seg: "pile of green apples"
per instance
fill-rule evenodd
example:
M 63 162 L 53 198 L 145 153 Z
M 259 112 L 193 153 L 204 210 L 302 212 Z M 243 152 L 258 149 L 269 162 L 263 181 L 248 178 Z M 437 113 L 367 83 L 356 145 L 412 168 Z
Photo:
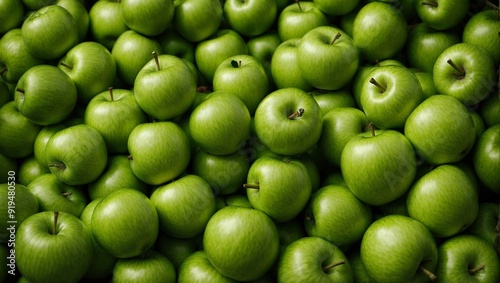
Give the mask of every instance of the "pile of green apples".
M 281 282 L 285 283 L 356 282 L 500 282 L 500 9 L 492 0 L 310 0 L 0 0 L 0 272 L 0 282 Z

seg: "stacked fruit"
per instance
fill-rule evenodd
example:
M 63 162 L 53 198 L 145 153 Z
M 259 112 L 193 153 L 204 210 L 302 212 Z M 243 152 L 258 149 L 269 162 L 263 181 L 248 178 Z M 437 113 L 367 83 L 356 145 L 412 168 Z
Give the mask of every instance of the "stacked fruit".
M 1 282 L 89 282 L 303 282 L 500 282 L 500 89 L 500 8 L 489 0 L 325 0 L 303 1 L 277 0 L 0 0 L 0 173 L 0 200 Z

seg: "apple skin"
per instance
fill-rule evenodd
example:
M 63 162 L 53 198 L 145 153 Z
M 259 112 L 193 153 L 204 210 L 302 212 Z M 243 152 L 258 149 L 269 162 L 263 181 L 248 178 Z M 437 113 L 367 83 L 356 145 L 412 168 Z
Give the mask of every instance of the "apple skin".
M 230 92 L 222 91 L 216 91 L 208 98 L 197 106 L 191 113 L 189 120 L 189 128 L 191 137 L 198 146 L 209 153 L 217 155 L 226 155 L 235 153 L 242 147 L 250 135 L 251 125 L 251 117 L 248 109 L 242 100 L 237 96 Z M 222 112 L 218 110 L 226 109 Z
M 118 259 L 113 270 L 113 282 L 121 283 L 146 282 L 155 282 L 176 283 L 176 273 L 171 261 L 163 255 L 157 251 L 149 250 L 143 255 L 136 257 Z
M 73 81 L 77 89 L 78 99 L 81 103 L 86 104 L 96 95 L 106 90 L 113 85 L 116 78 L 116 63 L 110 52 L 100 43 L 87 41 L 78 44 L 68 51 L 64 57 L 59 60 L 58 67 L 64 71 Z
M 333 244 L 319 237 L 303 237 L 288 245 L 279 258 L 277 265 L 277 276 L 278 282 L 353 282 L 353 275 L 352 268 L 345 254 L 337 247 Z M 339 264 L 332 267 L 326 267 L 332 264 Z
M 3 135 L 0 135 L 0 152 L 7 157 L 14 158 L 22 158 L 27 157 L 33 154 L 35 141 L 38 134 L 41 131 L 42 127 L 34 123 L 29 120 L 17 110 L 15 101 L 10 101 L 2 106 L 0 109 L 0 131 Z
M 131 133 L 128 140 L 128 149 L 130 154 L 132 171 L 143 182 L 150 185 L 158 185 L 164 183 L 173 179 L 180 175 L 188 166 L 191 154 L 190 149 L 190 142 L 186 134 L 181 127 L 172 122 L 156 122 L 141 124 L 135 127 Z
M 96 1 L 91 7 L 89 11 L 89 34 L 92 36 L 93 40 L 104 45 L 107 49 L 111 51 L 116 40 L 121 34 L 129 29 L 126 25 L 122 15 L 122 7 L 121 2 L 109 1 Z
M 125 24 L 131 29 L 145 36 L 156 36 L 163 32 L 172 22 L 174 15 L 175 8 L 173 0 L 155 0 L 146 2 L 139 0 L 121 0 L 122 10 L 122 14 Z
M 191 42 L 179 34 L 176 30 L 172 29 L 168 29 L 158 36 L 156 38 L 161 47 L 164 54 L 174 55 L 175 56 L 188 61 L 195 64 L 195 43 Z
M 448 164 L 444 164 L 437 167 L 423 176 L 415 182 L 409 191 L 406 202 L 409 216 L 421 222 L 437 237 L 450 237 L 461 232 L 471 225 L 477 216 L 479 203 L 478 199 L 477 186 L 463 170 L 456 166 Z
M 425 72 L 432 73 L 436 60 L 443 51 L 449 47 L 460 42 L 460 37 L 457 31 L 451 30 L 446 30 L 440 31 L 430 28 L 426 23 L 419 23 L 409 32 L 406 44 L 405 54 L 408 60 L 409 66 L 419 69 Z
M 471 115 L 465 106 L 457 99 L 449 95 L 437 94 L 428 98 L 415 108 L 408 118 L 405 124 L 404 131 L 405 136 L 410 140 L 418 155 L 425 163 L 437 165 L 441 164 L 458 162 L 463 159 L 472 148 L 475 141 L 476 136 L 474 124 Z
M 261 277 L 270 270 L 277 258 L 279 249 L 279 238 L 276 226 L 272 220 L 264 213 L 254 209 L 235 206 L 227 206 L 216 212 L 209 221 L 206 227 L 203 238 L 203 245 L 207 258 L 220 273 L 232 279 L 240 281 L 248 281 L 255 280 Z M 240 253 L 245 250 L 245 254 Z
M 207 258 L 205 251 L 197 251 L 193 253 L 183 261 L 181 265 L 178 270 L 178 283 L 203 283 L 207 282 L 230 283 L 236 283 L 237 281 L 229 278 L 221 274 L 210 262 Z
M 500 279 L 500 261 L 497 253 L 491 244 L 476 236 L 470 235 L 459 235 L 448 239 L 440 245 L 438 251 L 437 282 L 464 282 L 468 281 L 479 282 L 498 282 Z M 471 271 L 478 267 L 480 270 Z
M 267 95 L 258 106 L 254 116 L 254 125 L 256 134 L 259 140 L 268 148 L 275 153 L 290 156 L 306 152 L 314 146 L 321 136 L 322 124 L 322 118 L 319 106 L 312 96 L 302 90 L 295 88 L 283 88 L 275 91 Z M 305 110 L 301 116 L 290 119 L 289 116 L 300 109 Z M 298 137 L 301 143 L 296 142 Z
M 0 6 L 0 18 L 2 18 L 2 24 L 0 24 L 0 34 L 4 34 L 13 29 L 19 27 L 22 23 L 25 10 L 24 6 L 21 1 L 3 1 Z
M 421 267 L 425 268 L 427 271 L 434 272 L 436 268 L 438 257 L 437 245 L 432 235 L 426 227 L 418 221 L 406 216 L 400 215 L 389 215 L 381 218 L 372 223 L 365 233 L 361 241 L 360 254 L 363 265 L 369 277 L 376 282 L 429 282 L 429 277 L 422 271 Z
M 50 173 L 45 173 L 33 180 L 27 187 L 37 198 L 39 205 L 40 211 L 57 211 L 69 213 L 79 218 L 82 212 L 85 208 L 87 204 L 87 198 L 85 192 L 79 187 L 67 185 L 59 181 L 55 175 Z
M 354 41 L 354 45 L 358 48 L 361 57 L 369 61 L 388 59 L 393 57 L 402 50 L 407 38 L 407 22 L 403 15 L 398 9 L 387 3 L 381 2 L 372 2 L 363 6 L 357 14 L 354 20 L 353 25 L 352 37 Z
M 47 143 L 46 148 L 46 158 L 50 171 L 62 182 L 68 185 L 80 185 L 87 184 L 95 180 L 101 175 L 105 168 L 108 156 L 106 146 L 103 138 L 98 131 L 91 127 L 83 124 L 80 124 L 63 129 L 54 134 Z
M 34 179 L 42 174 L 47 173 L 51 173 L 47 166 L 42 166 L 37 160 L 34 155 L 32 155 L 22 161 L 19 166 L 19 170 L 17 172 L 17 183 L 27 186 Z
M 157 239 L 155 243 L 154 250 L 158 251 L 168 258 L 172 263 L 176 271 L 179 271 L 179 268 L 184 261 L 188 257 L 199 250 L 198 244 L 202 238 L 202 234 L 196 236 L 192 238 L 184 239 L 177 238 L 169 236 L 164 233 L 160 232 Z
M 138 256 L 142 254 L 153 246 L 159 232 L 159 224 L 158 215 L 153 204 L 147 196 L 136 190 L 124 188 L 110 194 L 101 200 L 96 206 L 93 213 L 91 221 L 91 228 L 93 236 L 96 241 L 107 253 L 118 258 L 128 258 Z
M 477 216 L 473 223 L 464 231 L 464 234 L 468 234 L 476 236 L 483 239 L 491 245 L 495 247 L 497 251 L 500 251 L 500 248 L 497 243 L 497 235 L 495 231 L 500 215 L 499 211 L 500 207 L 498 203 L 495 203 L 488 200 L 488 202 L 483 202 L 479 203 Z
M 7 179 L 5 183 L 0 184 L 0 192 L 4 197 L 0 198 L 1 212 L 0 217 L 1 223 L 0 227 L 2 232 L 0 235 L 0 242 L 2 246 L 6 243 L 9 247 L 13 245 L 12 241 L 9 241 L 10 234 L 8 229 L 10 225 L 8 221 L 17 221 L 16 225 L 18 227 L 30 216 L 39 212 L 39 205 L 36 196 L 25 186 L 16 182 L 16 180 Z M 15 204 L 15 213 L 13 218 L 9 217 L 11 214 L 12 204 L 8 203 L 13 200 Z M 13 174 L 7 174 L 4 176 L 10 176 Z
M 325 26 L 329 25 L 329 21 L 327 17 L 319 8 L 316 2 L 300 2 L 290 4 L 281 11 L 276 23 L 279 36 L 282 42 L 292 39 L 298 39 L 312 29 L 321 26 Z
M 66 119 L 72 112 L 77 102 L 77 89 L 73 80 L 63 71 L 55 66 L 42 64 L 32 67 L 23 74 L 17 83 L 14 98 L 16 102 L 16 106 L 23 115 L 35 123 L 44 126 L 59 123 Z
M 467 43 L 474 44 L 483 48 L 490 54 L 496 66 L 500 65 L 500 55 L 498 51 L 500 48 L 500 36 L 498 36 L 498 31 L 500 28 L 500 17 L 497 10 L 489 9 L 488 10 L 480 11 L 473 15 L 467 22 L 464 27 L 462 34 L 462 42 Z
M 46 146 L 50 138 L 57 132 L 67 127 L 66 123 L 60 123 L 52 125 L 46 126 L 41 129 L 36 137 L 34 144 L 34 150 L 33 154 L 37 160 L 39 164 L 49 170 L 48 163 L 46 157 L 46 151 L 45 153 Z
M 423 100 L 433 95 L 438 94 L 438 92 L 434 84 L 433 77 L 432 73 L 418 71 L 414 73 L 418 80 L 422 89 L 423 96 Z
M 276 87 L 272 75 L 271 67 L 271 63 L 274 53 L 277 48 L 282 42 L 279 37 L 277 31 L 272 30 L 259 36 L 251 38 L 247 41 L 247 45 L 249 53 L 252 56 L 261 64 L 265 71 L 268 79 L 269 88 L 266 94 L 276 89 Z
M 81 42 L 86 41 L 89 28 L 89 21 L 90 23 L 89 15 L 84 2 L 80 0 L 57 0 L 54 4 L 62 7 L 66 9 L 72 16 L 75 20 L 77 26 L 78 32 L 78 41 Z
M 473 152 L 473 166 L 478 178 L 488 189 L 497 194 L 500 194 L 500 178 L 496 170 L 500 165 L 500 123 L 486 129 L 476 142 Z
M 359 63 L 359 53 L 352 38 L 340 29 L 330 26 L 321 26 L 311 30 L 302 36 L 298 50 L 298 66 L 303 77 L 315 88 L 329 90 L 336 90 L 346 86 L 356 73 Z
M 349 13 L 355 9 L 361 1 L 357 0 L 347 1 L 333 0 L 313 0 L 313 1 L 319 8 L 321 10 L 326 14 L 333 16 L 341 16 Z
M 192 42 L 199 42 L 207 38 L 218 30 L 223 20 L 223 9 L 220 1 L 204 0 L 175 0 L 175 10 L 172 24 L 173 24 L 175 30 L 183 37 Z
M 340 163 L 341 171 L 346 183 L 356 197 L 367 204 L 374 205 L 382 205 L 390 202 L 402 196 L 411 186 L 416 176 L 417 170 L 417 163 L 414 150 L 410 142 L 404 135 L 397 131 L 393 130 L 376 130 L 372 133 L 368 131 L 357 135 L 349 140 L 342 151 Z M 379 166 L 372 166 L 376 164 Z
M 316 101 L 320 107 L 321 112 L 323 117 L 331 110 L 338 107 L 356 107 L 356 103 L 348 87 L 343 89 L 332 91 L 318 90 L 314 90 L 309 92 L 313 97 Z
M 226 0 L 223 7 L 224 13 L 224 17 L 229 27 L 242 35 L 251 37 L 260 35 L 269 29 L 273 24 L 277 16 L 277 6 L 276 1 L 261 1 L 251 0 L 247 1 L 233 0 Z
M 208 183 L 202 178 L 196 175 L 189 174 L 162 186 L 158 187 L 149 198 L 157 210 L 160 226 L 160 230 L 170 236 L 178 238 L 191 238 L 203 232 L 207 223 L 216 210 L 215 197 Z
M 50 211 L 45 211 L 32 215 L 25 220 L 19 227 L 16 234 L 16 262 L 19 272 L 30 282 L 77 282 L 81 280 L 86 272 L 91 263 L 93 249 L 91 231 L 79 218 L 71 214 L 63 212 L 59 212 L 55 235 L 52 234 L 54 222 L 54 212 Z M 62 274 L 61 270 L 66 270 Z
M 450 95 L 458 99 L 468 106 L 473 106 L 486 99 L 494 87 L 496 68 L 492 58 L 485 49 L 472 44 L 464 43 L 458 43 L 448 48 L 442 52 L 436 60 L 433 70 L 433 77 L 435 86 L 439 93 Z M 460 70 L 456 70 L 449 62 L 450 59 Z
M 8 83 L 16 84 L 19 79 L 26 71 L 32 67 L 43 63 L 43 60 L 37 58 L 30 53 L 25 43 L 24 43 L 20 28 L 10 30 L 4 34 L 0 40 L 0 69 L 6 68 L 6 70 L 2 71 L 1 78 Z
M 146 115 L 139 106 L 132 91 L 125 89 L 110 89 L 110 90 L 99 93 L 90 101 L 85 109 L 84 118 L 84 123 L 96 129 L 101 134 L 105 141 L 108 152 L 115 154 L 123 154 L 127 152 L 127 146 L 129 135 L 136 126 L 147 121 Z
M 55 5 L 50 5 L 42 8 L 31 14 L 23 23 L 21 28 L 24 42 L 29 51 L 36 57 L 40 59 L 57 59 L 63 56 L 65 53 L 79 42 L 78 34 L 78 27 L 76 22 L 72 15 L 63 7 Z M 43 33 L 43 37 L 39 36 Z
M 434 0 L 430 1 L 426 0 L 416 0 L 415 5 L 417 14 L 420 19 L 429 26 L 437 30 L 446 30 L 454 27 L 460 24 L 466 17 L 469 10 L 469 0 L 445 1 L 440 1 Z M 422 4 L 427 3 L 429 4 Z
M 481 116 L 484 122 L 486 127 L 490 127 L 500 123 L 500 116 L 497 114 L 500 113 L 500 93 L 496 94 L 492 94 L 487 98 L 481 102 L 477 111 Z

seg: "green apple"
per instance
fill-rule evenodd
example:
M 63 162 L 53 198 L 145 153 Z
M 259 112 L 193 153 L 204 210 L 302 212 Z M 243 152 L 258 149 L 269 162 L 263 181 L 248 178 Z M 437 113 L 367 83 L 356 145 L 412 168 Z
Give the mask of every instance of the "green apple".
M 84 123 L 96 129 L 102 136 L 106 144 L 108 153 L 121 154 L 128 152 L 127 146 L 129 135 L 136 126 L 147 121 L 146 115 L 139 106 L 136 100 L 136 97 L 131 90 L 123 89 L 115 89 L 109 88 L 109 89 L 96 95 L 89 103 L 85 109 L 84 119 Z
M 213 77 L 213 91 L 223 91 L 232 93 L 241 99 L 244 103 L 250 114 L 253 116 L 257 107 L 261 101 L 269 92 L 269 81 L 265 70 L 261 63 L 254 57 L 250 55 L 237 55 L 225 59 L 217 68 Z
M 433 0 L 417 0 L 415 3 L 416 11 L 419 18 L 430 27 L 439 30 L 446 30 L 454 27 L 458 25 L 466 18 L 469 11 L 469 0 L 461 0 L 451 1 L 447 0 L 443 1 Z
M 183 37 L 192 42 L 200 42 L 212 35 L 218 30 L 223 20 L 223 9 L 220 1 L 204 0 L 175 0 L 175 10 L 172 24 L 173 24 L 175 30 Z
M 77 23 L 71 14 L 63 7 L 56 5 L 49 5 L 40 9 L 29 15 L 22 25 L 22 37 L 27 48 L 36 58 L 43 59 L 57 59 L 63 56 L 65 53 L 79 42 L 79 36 Z
M 490 127 L 500 123 L 500 116 L 497 114 L 500 113 L 500 91 L 496 94 L 492 94 L 487 98 L 481 102 L 478 109 L 478 113 L 480 114 L 484 122 L 485 122 L 485 126 Z
M 360 0 L 345 1 L 335 0 L 313 0 L 314 3 L 326 14 L 333 16 L 339 16 L 347 14 L 354 10 L 358 5 L 360 2 Z
M 489 94 L 493 89 L 495 78 L 496 68 L 491 56 L 483 48 L 472 44 L 464 43 L 458 43 L 448 48 L 442 52 L 436 60 L 433 71 L 433 77 L 435 86 L 439 93 L 450 95 L 456 98 L 468 106 L 472 106 L 487 98 Z
M 435 168 L 417 180 L 409 191 L 406 202 L 409 216 L 421 222 L 437 237 L 450 237 L 464 230 L 473 223 L 478 213 L 478 194 L 476 185 L 464 171 L 455 165 L 445 164 Z
M 10 158 L 22 158 L 30 156 L 34 151 L 34 144 L 38 134 L 43 127 L 32 122 L 17 110 L 15 101 L 11 101 L 0 107 L 0 131 L 3 135 L 0 135 L 0 153 Z
M 384 205 L 378 206 L 375 209 L 375 217 L 373 218 L 379 218 L 380 216 L 384 216 L 394 214 L 398 214 L 406 216 L 410 216 L 409 215 L 407 207 L 407 196 L 408 192 L 402 196 L 395 200 L 388 203 Z
M 51 172 L 56 176 L 59 181 L 69 185 L 80 185 L 87 184 L 97 179 L 104 171 L 107 161 L 108 156 L 104 139 L 98 131 L 87 125 L 81 124 L 68 127 L 59 131 L 52 136 L 47 143 L 45 152 L 47 163 Z
M 90 280 L 100 280 L 105 279 L 111 277 L 117 258 L 110 255 L 99 246 L 92 235 L 93 249 L 93 257 L 90 265 L 87 272 L 84 276 L 85 279 Z M 103 198 L 99 198 L 89 202 L 82 212 L 80 216 L 81 221 L 90 229 L 92 224 L 92 216 L 97 205 Z
M 14 158 L 7 157 L 7 156 L 1 153 L 0 154 L 0 174 L 2 174 L 2 176 L 8 176 L 8 175 L 10 171 L 14 172 L 18 172 L 18 160 Z
M 184 239 L 177 238 L 169 236 L 164 233 L 160 232 L 157 239 L 155 244 L 154 249 L 158 251 L 168 258 L 172 263 L 176 271 L 179 271 L 179 268 L 186 258 L 187 259 L 191 255 L 199 250 L 198 243 L 202 238 L 202 235 L 198 235 L 192 238 Z
M 359 53 L 352 38 L 340 29 L 330 26 L 321 26 L 311 30 L 302 36 L 298 50 L 298 66 L 302 75 L 306 81 L 316 88 L 328 90 L 335 90 L 340 89 L 347 85 L 354 76 L 357 70 L 359 63 Z
M 479 203 L 477 216 L 473 223 L 463 232 L 466 234 L 470 234 L 481 238 L 487 242 L 495 247 L 497 251 L 500 251 L 500 247 L 499 247 L 497 242 L 499 237 L 497 236 L 496 229 L 500 216 L 500 208 L 499 204 L 489 201 Z
M 229 29 L 219 29 L 216 33 L 196 45 L 195 52 L 195 58 L 196 64 L 200 72 L 205 79 L 210 82 L 213 80 L 214 73 L 219 65 L 226 59 L 230 57 L 242 54 L 248 54 L 248 48 L 245 41 L 240 34 L 233 30 Z
M 178 270 L 178 279 L 177 277 L 179 283 L 203 283 L 207 282 L 230 283 L 236 283 L 237 281 L 229 278 L 223 275 L 211 264 L 206 255 L 205 251 L 197 251 L 193 253 L 183 261 L 181 265 Z
M 322 124 L 322 115 L 319 106 L 312 96 L 302 90 L 295 88 L 284 88 L 275 91 L 269 94 L 262 100 L 257 109 L 254 117 L 255 131 L 258 138 L 265 146 L 275 153 L 285 155 L 295 155 L 305 153 L 315 145 L 321 136 Z
M 115 191 L 125 188 L 135 189 L 145 194 L 148 194 L 149 188 L 146 184 L 136 177 L 131 168 L 131 163 L 126 155 L 110 155 L 105 170 L 98 179 L 88 184 L 88 192 L 91 200 L 105 197 Z
M 276 222 L 286 222 L 298 216 L 302 211 L 306 205 L 311 195 L 312 187 L 311 179 L 306 167 L 300 160 L 286 157 L 275 158 L 263 156 L 254 161 L 249 170 L 246 182 L 243 186 L 246 188 L 246 193 L 252 207 L 265 213 Z
M 37 58 L 30 53 L 23 39 L 20 27 L 9 31 L 2 36 L 0 40 L 0 68 L 1 78 L 8 83 L 16 84 L 19 79 L 26 71 L 32 67 L 43 63 L 43 60 Z
M 324 239 L 317 237 L 303 237 L 288 245 L 285 250 L 281 253 L 280 257 L 277 263 L 277 276 L 278 282 L 353 282 L 353 270 L 346 256 L 338 247 Z
M 30 216 L 39 212 L 39 205 L 36 196 L 24 185 L 17 183 L 16 177 L 13 170 L 6 174 L 6 182 L 1 184 L 0 185 L 0 192 L 3 196 L 0 200 L 0 206 L 1 210 L 0 217 L 0 227 L 2 232 L 0 234 L 0 242 L 2 246 L 5 244 L 11 248 L 15 248 L 16 239 L 15 237 L 16 229 L 8 229 L 13 226 L 18 227 Z
M 66 119 L 72 113 L 77 101 L 77 89 L 75 84 L 71 78 L 63 71 L 55 66 L 42 64 L 32 67 L 21 76 L 16 86 L 14 95 L 17 109 L 28 119 L 37 124 L 44 126 L 59 123 Z
M 480 181 L 490 190 L 497 194 L 500 194 L 500 177 L 497 169 L 500 164 L 500 124 L 487 128 L 478 139 L 474 148 L 472 156 L 474 169 Z
M 32 156 L 28 157 L 22 161 L 19 166 L 19 171 L 17 171 L 18 176 L 17 180 L 18 184 L 21 184 L 26 186 L 34 179 L 42 174 L 47 173 L 51 173 L 47 166 L 42 166 L 37 160 L 33 154 Z
M 246 179 L 250 165 L 248 158 L 245 154 L 238 152 L 227 155 L 217 155 L 211 154 L 201 149 L 200 149 L 193 153 L 192 159 L 190 163 L 192 173 L 201 177 L 207 181 L 215 195 L 230 195 L 241 189 L 242 185 L 246 180 Z
M 60 123 L 52 125 L 46 126 L 41 129 L 36 137 L 34 144 L 34 155 L 37 160 L 39 164 L 47 169 L 49 169 L 45 151 L 47 143 L 52 135 L 61 130 L 67 127 L 66 123 Z
M 183 114 L 192 106 L 196 91 L 196 80 L 187 64 L 181 59 L 172 55 L 158 55 L 154 51 L 153 58 L 143 66 L 137 75 L 134 84 L 134 93 L 137 103 L 144 112 L 154 118 L 160 120 L 170 120 Z
M 460 36 L 455 30 L 436 30 L 423 23 L 419 23 L 409 32 L 406 44 L 405 52 L 409 66 L 413 67 L 425 72 L 432 73 L 436 60 L 445 49 L 460 42 Z
M 336 246 L 342 249 L 361 240 L 366 230 L 372 222 L 372 215 L 371 208 L 360 200 L 346 187 L 338 185 L 329 185 L 321 188 L 313 194 L 305 211 L 305 219 L 304 224 L 308 235 L 322 238 L 332 243 Z
M 490 55 L 493 59 L 494 63 L 498 66 L 500 62 L 500 55 L 498 51 L 500 48 L 500 36 L 498 36 L 498 31 L 500 28 L 500 17 L 497 6 L 497 9 L 489 9 L 475 13 L 467 22 L 463 29 L 462 38 L 462 42 L 476 45 L 484 48 Z
M 131 133 L 128 140 L 128 148 L 130 155 L 131 168 L 134 174 L 143 182 L 150 185 L 158 185 L 164 183 L 173 179 L 180 175 L 188 166 L 190 159 L 190 142 L 186 134 L 181 127 L 173 122 L 155 122 L 141 124 L 135 127 Z
M 438 94 L 438 92 L 434 84 L 433 77 L 432 73 L 418 71 L 414 73 L 418 80 L 422 89 L 423 96 L 423 100 L 433 95 Z
M 81 187 L 67 185 L 58 180 L 54 174 L 46 173 L 39 176 L 31 182 L 27 187 L 37 198 L 39 205 L 40 211 L 57 211 L 69 213 L 79 218 L 87 203 L 87 198 L 85 193 Z
M 297 1 L 294 4 L 290 4 L 281 11 L 276 23 L 279 36 L 282 42 L 292 39 L 299 39 L 309 31 L 317 27 L 330 25 L 327 17 L 318 6 L 316 2 L 303 2 Z
M 141 255 L 153 246 L 159 233 L 159 224 L 158 215 L 152 201 L 145 195 L 137 190 L 124 188 L 116 191 L 103 198 L 95 207 L 91 220 L 91 228 L 93 236 L 96 241 L 107 253 L 118 258 L 129 258 Z
M 415 108 L 406 121 L 404 128 L 404 133 L 418 153 L 418 155 L 424 162 L 435 165 L 458 162 L 464 158 L 473 146 L 476 136 L 474 124 L 471 115 L 465 106 L 457 99 L 449 95 L 437 94 L 428 98 Z
M 176 283 L 176 272 L 171 261 L 159 252 L 153 250 L 149 250 L 143 255 L 131 258 L 124 258 L 118 259 L 113 270 L 113 275 L 112 280 L 117 283 L 136 282 L 155 282 Z
M 189 174 L 162 186 L 158 187 L 152 194 L 150 198 L 158 213 L 160 230 L 168 235 L 178 238 L 190 238 L 202 233 L 209 220 L 216 211 L 216 207 L 215 198 L 209 184 L 202 178 L 196 175 Z
M 497 253 L 490 243 L 476 236 L 470 235 L 460 235 L 448 239 L 440 245 L 438 249 L 437 282 L 498 282 L 500 279 L 500 261 Z
M 250 55 L 256 59 L 263 67 L 266 73 L 268 79 L 269 85 L 269 91 L 273 91 L 276 87 L 274 83 L 271 68 L 271 64 L 273 55 L 278 46 L 282 43 L 278 35 L 278 33 L 273 30 L 252 38 L 247 41 L 248 50 Z
M 88 12 L 82 0 L 56 0 L 55 5 L 60 6 L 66 9 L 72 16 L 75 20 L 78 30 L 78 42 L 82 42 L 86 40 L 89 29 L 89 23 L 90 21 Z
M 21 0 L 25 6 L 28 10 L 29 11 L 34 11 L 39 9 L 45 6 L 53 4 L 57 1 L 55 0 L 48 0 L 44 1 L 36 0 Z
M 77 282 L 82 279 L 90 265 L 92 258 L 93 249 L 92 238 L 90 230 L 79 218 L 71 214 L 63 212 L 59 212 L 46 211 L 32 215 L 25 220 L 19 227 L 16 234 L 16 264 L 19 271 L 29 282 Z
M 478 140 L 482 134 L 486 129 L 486 127 L 483 120 L 481 116 L 478 112 L 474 111 L 470 111 L 471 116 L 473 120 L 474 126 L 476 133 L 476 140 Z
M 226 155 L 235 153 L 242 147 L 250 135 L 251 121 L 251 117 L 248 109 L 242 100 L 233 93 L 224 91 L 216 91 L 208 98 L 197 106 L 191 113 L 189 120 L 189 126 L 190 134 L 195 143 L 202 149 L 209 153 L 217 155 Z M 224 112 L 219 110 L 224 108 Z
M 89 33 L 93 40 L 104 45 L 107 49 L 111 51 L 116 40 L 121 34 L 129 29 L 126 24 L 122 16 L 122 7 L 121 2 L 115 1 L 97 1 L 89 8 Z
M 235 206 L 228 206 L 216 212 L 209 221 L 206 227 L 203 238 L 203 245 L 206 256 L 212 265 L 223 275 L 235 280 L 242 281 L 248 281 L 255 280 L 261 277 L 270 270 L 277 258 L 279 249 L 279 238 L 276 226 L 270 218 L 262 212 L 254 209 Z
M 305 231 L 304 223 L 301 217 L 297 217 L 289 221 L 280 223 L 275 223 L 278 230 L 280 242 L 280 248 L 281 252 L 289 245 L 298 240 L 307 236 L 306 229 Z
M 363 6 L 357 14 L 354 20 L 353 25 L 352 37 L 354 41 L 354 45 L 359 49 L 361 57 L 369 61 L 388 59 L 393 57 L 404 48 L 407 37 L 407 22 L 400 10 L 388 3 L 382 2 L 372 2 Z
M 377 220 L 370 225 L 364 235 L 361 241 L 360 254 L 363 265 L 368 275 L 376 282 L 383 282 L 387 283 L 394 282 L 428 282 L 435 279 L 435 273 L 438 257 L 437 245 L 430 231 L 421 223 L 409 217 L 401 215 L 388 215 Z
M 152 0 L 147 2 L 139 0 L 121 0 L 122 11 L 122 15 L 126 25 L 131 29 L 145 36 L 156 36 L 163 32 L 172 22 L 175 8 L 173 0 Z
M 374 283 L 373 279 L 370 278 L 365 269 L 362 262 L 360 253 L 360 249 L 357 245 L 355 248 L 350 249 L 346 255 L 351 265 L 353 273 L 354 282 L 359 283 Z
M 406 119 L 412 112 L 424 99 L 423 91 L 419 81 L 412 71 L 404 67 L 389 65 L 378 67 L 369 73 L 363 83 L 361 91 L 360 101 L 361 107 L 366 114 L 367 118 L 377 127 L 381 129 L 400 129 L 404 127 Z
M 156 38 L 144 36 L 132 30 L 128 30 L 121 33 L 114 43 L 111 52 L 116 64 L 117 74 L 118 78 L 128 85 L 133 85 L 137 75 L 139 72 L 152 58 L 151 54 L 154 50 L 159 56 L 162 52 L 161 47 Z
M 417 168 L 417 164 L 415 152 L 410 142 L 404 135 L 397 131 L 393 130 L 374 130 L 372 125 L 371 131 L 365 132 L 352 137 L 345 145 L 341 155 L 340 165 L 341 171 L 346 183 L 356 197 L 367 204 L 374 205 L 382 205 L 390 202 L 402 196 L 411 186 L 416 176 Z
M 310 92 L 320 107 L 321 112 L 323 117 L 331 110 L 338 107 L 356 107 L 356 103 L 353 96 L 348 88 L 344 88 L 342 89 L 333 91 L 319 90 L 314 90 Z
M 160 45 L 162 50 L 164 54 L 174 55 L 175 56 L 193 63 L 195 63 L 195 44 L 186 39 L 173 29 L 168 29 L 164 32 L 155 38 Z
M 250 37 L 260 35 L 269 29 L 274 23 L 277 16 L 277 7 L 276 0 L 261 1 L 253 0 L 248 0 L 244 1 L 240 0 L 226 0 L 223 7 L 224 13 L 224 17 L 229 27 L 244 36 L 248 36 Z
M 25 9 L 23 3 L 20 1 L 2 1 L 0 4 L 0 18 L 2 18 L 2 22 L 0 25 L 0 34 L 4 34 L 13 29 L 17 28 L 22 25 Z
M 116 78 L 116 64 L 114 58 L 105 46 L 97 42 L 87 41 L 78 44 L 68 51 L 66 55 L 59 60 L 58 67 L 61 69 L 72 79 L 76 86 L 78 95 L 78 99 L 81 103 L 86 104 L 96 95 L 108 89 L 108 87 L 112 86 Z
M 271 65 L 271 72 L 274 83 L 278 89 L 290 87 L 298 88 L 307 91 L 313 90 L 313 86 L 310 85 L 302 75 L 298 66 L 298 47 L 300 44 L 300 39 L 296 38 L 294 39 L 290 39 L 283 42 L 277 47 L 272 56 Z

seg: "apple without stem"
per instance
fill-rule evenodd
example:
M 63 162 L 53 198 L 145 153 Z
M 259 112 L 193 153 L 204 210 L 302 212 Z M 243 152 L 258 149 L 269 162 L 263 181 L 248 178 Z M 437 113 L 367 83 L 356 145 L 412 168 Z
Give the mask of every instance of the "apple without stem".
M 171 23 L 174 16 L 174 12 L 175 8 L 173 0 L 151 0 L 146 2 L 139 0 L 121 0 L 122 14 L 125 24 L 131 29 L 145 36 L 156 36 L 163 32 Z
M 223 7 L 225 19 L 230 28 L 243 35 L 251 37 L 259 35 L 268 30 L 275 21 L 277 14 L 277 7 L 276 0 L 263 1 L 253 0 L 226 0 Z
M 500 165 L 500 124 L 487 128 L 478 139 L 474 148 L 472 158 L 473 156 L 473 166 L 478 178 L 488 189 L 497 194 L 500 194 L 500 177 L 498 173 L 498 169 Z
M 219 28 L 223 20 L 223 9 L 220 1 L 204 0 L 175 0 L 175 10 L 172 24 L 177 32 L 186 39 L 192 42 L 199 42 L 214 34 Z
M 122 7 L 121 2 L 109 1 L 96 1 L 91 7 L 89 11 L 89 32 L 93 39 L 95 41 L 104 45 L 107 49 L 111 51 L 116 40 L 121 34 L 129 29 L 126 25 L 122 15 Z

